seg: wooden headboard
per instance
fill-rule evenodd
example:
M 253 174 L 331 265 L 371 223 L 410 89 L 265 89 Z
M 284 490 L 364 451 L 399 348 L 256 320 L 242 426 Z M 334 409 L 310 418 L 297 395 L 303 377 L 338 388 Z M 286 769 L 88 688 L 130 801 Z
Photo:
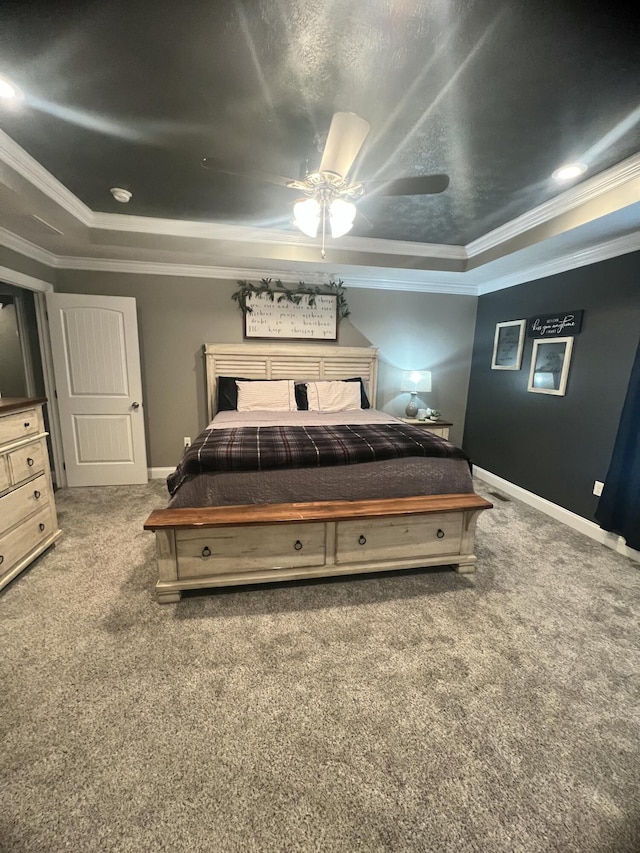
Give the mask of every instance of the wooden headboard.
M 314 379 L 335 380 L 361 377 L 373 408 L 376 402 L 378 350 L 373 347 L 349 347 L 299 343 L 245 343 L 241 344 L 204 344 L 206 367 L 207 397 L 207 412 L 210 421 L 216 412 L 217 400 L 217 376 L 241 377 L 251 379 Z

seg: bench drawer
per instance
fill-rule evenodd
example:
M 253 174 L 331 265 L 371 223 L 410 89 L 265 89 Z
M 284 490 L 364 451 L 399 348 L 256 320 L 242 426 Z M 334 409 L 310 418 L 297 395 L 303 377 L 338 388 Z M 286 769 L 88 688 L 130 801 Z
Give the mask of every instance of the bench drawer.
M 339 522 L 337 526 L 336 547 L 336 563 L 355 563 L 375 560 L 386 561 L 459 554 L 462 531 L 462 516 L 456 512 L 418 516 L 356 520 Z
M 176 549 L 178 577 L 183 579 L 236 572 L 321 565 L 325 563 L 325 524 L 293 524 L 277 526 L 255 525 L 220 527 L 201 530 L 176 530 Z

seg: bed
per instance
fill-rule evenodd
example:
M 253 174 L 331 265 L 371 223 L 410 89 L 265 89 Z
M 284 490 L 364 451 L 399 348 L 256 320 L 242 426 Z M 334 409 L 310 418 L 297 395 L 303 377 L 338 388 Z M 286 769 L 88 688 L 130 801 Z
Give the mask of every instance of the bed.
M 474 536 L 478 514 L 492 505 L 473 492 L 469 461 L 462 451 L 443 439 L 366 405 L 376 400 L 378 352 L 373 347 L 342 347 L 322 344 L 254 343 L 205 346 L 208 425 L 187 451 L 168 481 L 171 498 L 167 509 L 153 511 L 143 526 L 155 533 L 158 565 L 157 598 L 160 603 L 178 602 L 183 590 L 452 564 L 460 572 L 475 571 Z M 275 390 L 289 396 L 289 411 L 260 410 L 260 394 Z M 325 411 L 319 395 L 333 393 L 350 400 L 347 411 Z M 252 403 L 247 410 L 237 411 L 235 394 Z

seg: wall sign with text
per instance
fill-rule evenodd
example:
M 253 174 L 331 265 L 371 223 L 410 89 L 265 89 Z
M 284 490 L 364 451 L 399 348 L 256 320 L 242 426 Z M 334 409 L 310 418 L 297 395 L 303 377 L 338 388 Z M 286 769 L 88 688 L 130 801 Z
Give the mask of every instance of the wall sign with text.
M 577 311 L 556 312 L 555 314 L 539 315 L 528 320 L 527 327 L 527 336 L 537 338 L 576 335 L 581 331 L 582 321 L 584 310 L 575 310 Z
M 332 341 L 337 341 L 337 296 L 320 294 L 314 296 L 313 304 L 309 304 L 309 298 L 305 295 L 298 304 L 286 298 L 279 300 L 277 290 L 272 301 L 267 294 L 251 294 L 246 301 L 251 310 L 244 314 L 244 338 L 317 339 Z
M 524 334 L 525 320 L 516 320 L 496 323 L 491 369 L 502 370 L 519 370 L 521 366 L 524 341 Z

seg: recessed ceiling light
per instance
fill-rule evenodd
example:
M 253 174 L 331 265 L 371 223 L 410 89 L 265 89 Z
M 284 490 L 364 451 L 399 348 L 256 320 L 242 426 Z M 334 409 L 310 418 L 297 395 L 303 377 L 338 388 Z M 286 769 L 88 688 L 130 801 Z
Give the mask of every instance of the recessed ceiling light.
M 554 180 L 562 182 L 572 180 L 582 175 L 587 170 L 587 166 L 582 163 L 570 163 L 559 168 L 552 173 L 552 177 Z
M 115 200 L 121 203 L 126 203 L 130 200 L 132 196 L 131 192 L 127 190 L 122 188 L 115 187 L 110 189 L 111 194 Z
M 6 77 L 0 74 L 0 98 L 7 101 L 14 101 L 22 99 L 22 93 L 19 88 Z

